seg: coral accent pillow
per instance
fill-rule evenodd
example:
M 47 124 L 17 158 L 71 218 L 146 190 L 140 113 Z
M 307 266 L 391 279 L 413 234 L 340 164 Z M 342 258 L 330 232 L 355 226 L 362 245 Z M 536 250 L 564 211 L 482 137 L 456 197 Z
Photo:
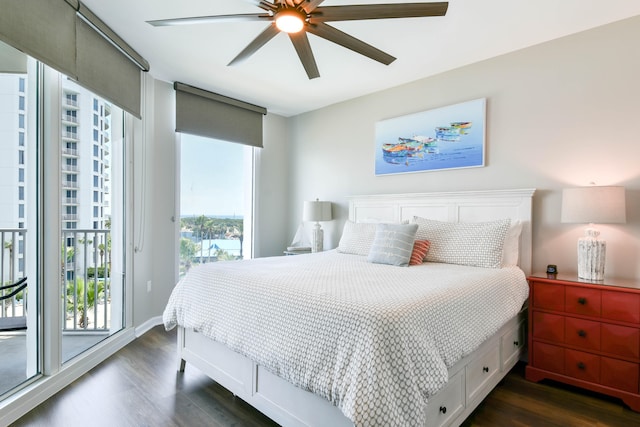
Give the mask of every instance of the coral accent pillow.
M 410 260 L 409 265 L 419 265 L 423 263 L 424 258 L 425 258 L 430 246 L 430 240 L 415 240 L 412 253 Z

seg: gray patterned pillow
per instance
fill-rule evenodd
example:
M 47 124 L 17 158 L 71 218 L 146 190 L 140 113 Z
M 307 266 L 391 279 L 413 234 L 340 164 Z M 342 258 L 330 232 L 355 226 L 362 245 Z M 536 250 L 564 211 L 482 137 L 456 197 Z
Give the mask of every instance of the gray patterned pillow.
M 412 221 L 419 226 L 416 235 L 416 239 L 430 241 L 430 247 L 424 261 L 492 268 L 501 268 L 502 264 L 503 246 L 510 223 L 509 219 L 486 222 L 472 223 L 457 223 L 437 221 L 419 217 L 414 217 Z
M 415 237 L 418 226 L 417 224 L 378 224 L 376 230 L 375 237 L 368 256 L 368 261 L 373 263 L 386 264 L 398 266 L 408 266 L 412 254 Z
M 377 224 L 373 223 L 356 223 L 347 219 L 343 231 L 337 250 L 337 251 L 342 253 L 366 256 L 368 255 L 374 239 Z

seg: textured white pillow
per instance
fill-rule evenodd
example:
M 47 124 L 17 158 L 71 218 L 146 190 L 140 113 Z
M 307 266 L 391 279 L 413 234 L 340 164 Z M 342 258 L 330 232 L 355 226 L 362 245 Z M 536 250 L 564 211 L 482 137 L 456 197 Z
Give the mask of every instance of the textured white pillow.
M 374 239 L 368 257 L 368 261 L 372 263 L 386 264 L 397 266 L 408 266 L 412 254 L 415 237 L 416 232 L 418 228 L 418 224 L 378 224 L 376 230 Z
M 519 251 L 520 237 L 522 229 L 522 222 L 517 220 L 512 221 L 506 236 L 503 247 L 502 267 L 518 265 L 519 257 Z
M 435 262 L 491 268 L 502 268 L 503 247 L 506 235 L 510 225 L 509 219 L 486 222 L 472 223 L 458 223 L 437 221 L 414 216 L 413 222 L 418 224 L 419 228 L 416 234 L 416 240 L 429 240 L 431 244 L 425 260 L 429 262 Z
M 367 256 L 369 254 L 375 235 L 376 229 L 378 224 L 374 223 L 356 223 L 347 219 L 343 231 L 337 250 L 337 251 L 343 253 Z

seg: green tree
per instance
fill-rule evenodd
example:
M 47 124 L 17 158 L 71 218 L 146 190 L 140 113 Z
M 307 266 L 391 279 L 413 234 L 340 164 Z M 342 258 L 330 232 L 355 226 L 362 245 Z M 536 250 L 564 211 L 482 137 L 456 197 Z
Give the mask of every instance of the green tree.
M 75 309 L 79 312 L 78 322 L 78 326 L 82 328 L 88 328 L 87 310 L 93 308 L 98 298 L 104 297 L 104 283 L 95 278 L 88 281 L 88 286 L 85 293 L 85 281 L 81 278 L 75 281 L 67 282 L 66 291 L 66 309 L 68 313 L 73 313 Z
M 180 259 L 185 268 L 185 273 L 191 268 L 192 260 L 196 252 L 197 248 L 196 244 L 192 240 L 185 238 L 181 238 L 180 243 Z

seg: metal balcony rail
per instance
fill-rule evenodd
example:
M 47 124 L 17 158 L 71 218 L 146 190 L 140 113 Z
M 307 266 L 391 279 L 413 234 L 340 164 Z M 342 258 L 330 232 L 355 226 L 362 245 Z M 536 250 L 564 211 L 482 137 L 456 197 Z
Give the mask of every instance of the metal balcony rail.
M 63 252 L 62 267 L 62 276 L 65 282 L 62 297 L 66 305 L 66 312 L 63 320 L 63 331 L 108 331 L 110 327 L 111 271 L 110 230 L 76 229 L 72 230 L 63 230 L 62 235 Z
M 2 245 L 0 255 L 0 283 L 2 286 L 14 283 L 25 277 L 26 259 L 26 229 L 0 229 L 0 241 Z M 26 289 L 13 296 L 0 301 L 0 318 L 12 318 L 23 317 L 26 312 Z M 2 296 L 11 294 L 13 289 L 5 289 L 0 291 Z

